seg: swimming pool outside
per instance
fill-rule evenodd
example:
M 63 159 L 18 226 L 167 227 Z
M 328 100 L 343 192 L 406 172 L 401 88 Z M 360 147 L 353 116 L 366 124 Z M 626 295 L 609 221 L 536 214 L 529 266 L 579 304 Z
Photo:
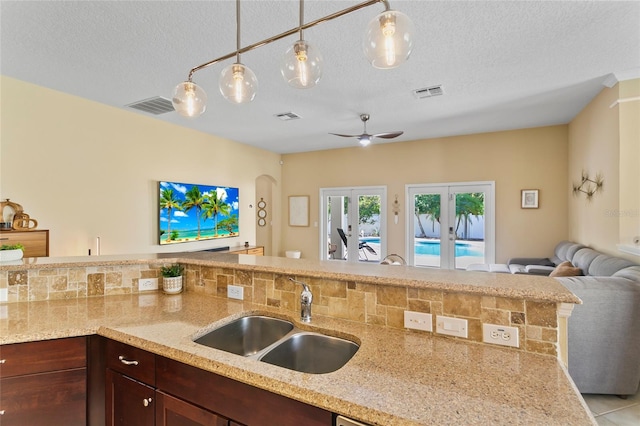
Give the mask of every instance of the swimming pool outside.
M 484 241 L 456 241 L 455 248 L 455 264 L 458 269 L 463 269 L 470 264 L 475 263 L 484 263 Z M 415 266 L 440 267 L 440 241 L 433 239 L 415 239 L 414 250 Z M 380 237 L 362 237 L 359 240 L 370 245 L 379 253 Z

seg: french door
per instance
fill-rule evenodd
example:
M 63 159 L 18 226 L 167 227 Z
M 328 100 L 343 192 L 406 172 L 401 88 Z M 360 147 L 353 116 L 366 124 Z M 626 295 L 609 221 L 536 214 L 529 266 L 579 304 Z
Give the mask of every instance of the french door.
M 386 187 L 350 187 L 348 188 L 326 188 L 320 190 L 321 205 L 320 248 L 320 259 L 329 260 L 368 263 L 378 263 L 384 258 L 386 251 Z
M 407 197 L 407 264 L 416 266 L 449 269 L 464 269 L 471 263 L 495 263 L 495 182 L 462 183 L 407 185 L 406 189 Z

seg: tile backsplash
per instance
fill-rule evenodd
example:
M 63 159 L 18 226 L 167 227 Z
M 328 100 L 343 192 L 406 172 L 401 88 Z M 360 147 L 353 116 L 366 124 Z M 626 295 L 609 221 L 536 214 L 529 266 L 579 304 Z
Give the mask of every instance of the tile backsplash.
M 558 316 L 556 303 L 531 301 L 482 295 L 387 285 L 378 285 L 359 282 L 298 276 L 293 277 L 309 284 L 313 294 L 313 313 L 316 314 L 400 329 L 404 329 L 404 311 L 408 310 L 433 314 L 434 329 L 436 314 L 466 319 L 468 323 L 468 340 L 482 342 L 482 323 L 488 323 L 519 328 L 520 350 L 556 356 L 559 338 Z M 160 278 L 160 265 L 141 264 L 103 267 L 80 267 L 0 271 L 0 289 L 5 289 L 9 303 L 31 301 L 80 298 L 109 295 L 138 293 L 138 279 L 143 278 Z M 226 297 L 228 284 L 244 286 L 244 300 L 260 305 L 270 306 L 294 315 L 299 314 L 301 286 L 288 280 L 292 276 L 257 271 L 186 264 L 184 286 L 186 291 Z

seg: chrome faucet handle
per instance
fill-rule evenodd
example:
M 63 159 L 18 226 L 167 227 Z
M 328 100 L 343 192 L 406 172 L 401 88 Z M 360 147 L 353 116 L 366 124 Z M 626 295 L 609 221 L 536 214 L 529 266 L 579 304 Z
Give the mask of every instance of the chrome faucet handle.
M 301 320 L 304 322 L 311 322 L 311 307 L 313 299 L 312 293 L 309 287 L 306 283 L 289 278 L 289 280 L 295 283 L 302 285 L 303 289 L 300 299 L 301 303 Z

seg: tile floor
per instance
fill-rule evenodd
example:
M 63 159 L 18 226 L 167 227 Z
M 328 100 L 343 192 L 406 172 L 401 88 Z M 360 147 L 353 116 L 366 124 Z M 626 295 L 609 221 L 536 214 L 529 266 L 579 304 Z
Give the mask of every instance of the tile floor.
M 605 395 L 583 394 L 583 398 L 600 426 L 636 426 L 640 425 L 640 391 L 636 395 L 630 396 L 625 400 L 613 395 Z

